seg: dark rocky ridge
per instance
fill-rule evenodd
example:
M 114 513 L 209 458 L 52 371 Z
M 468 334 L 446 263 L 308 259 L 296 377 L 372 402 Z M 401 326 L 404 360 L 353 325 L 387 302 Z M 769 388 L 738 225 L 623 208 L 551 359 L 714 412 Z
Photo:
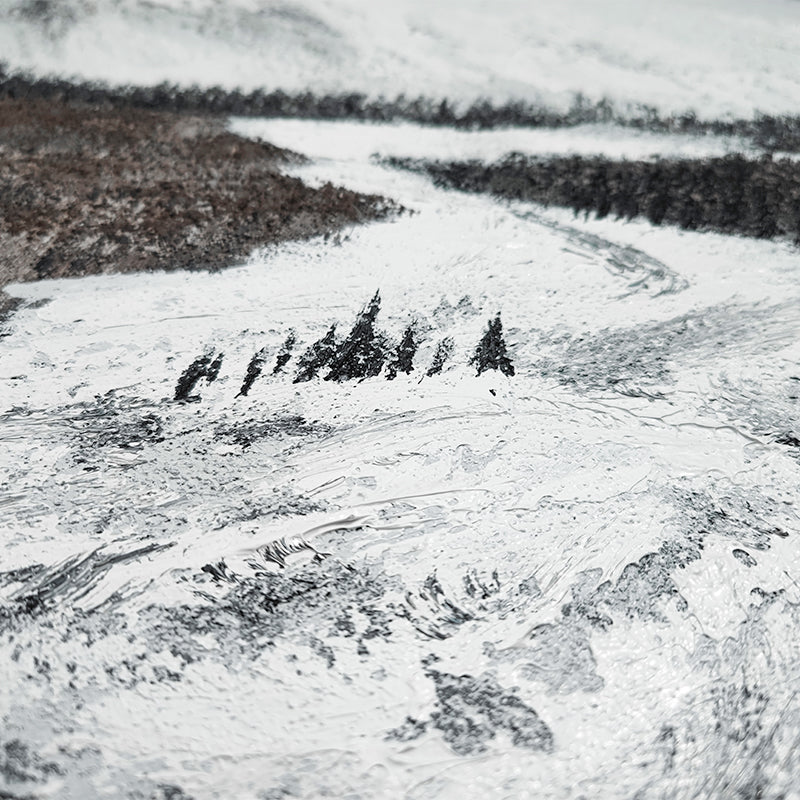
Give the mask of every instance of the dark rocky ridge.
M 221 268 L 247 256 L 256 246 L 328 233 L 359 222 L 387 217 L 399 207 L 380 197 L 359 194 L 327 184 L 315 189 L 279 172 L 281 165 L 302 161 L 304 157 L 265 143 L 248 140 L 227 131 L 221 118 L 156 111 L 91 101 L 65 100 L 57 96 L 29 98 L 24 93 L 0 92 L 0 287 L 11 282 L 115 272 Z
M 536 157 L 513 153 L 490 165 L 478 161 L 440 162 L 400 158 L 385 159 L 387 165 L 428 174 L 438 186 L 473 192 L 486 192 L 498 197 L 570 208 L 576 213 L 594 213 L 600 218 L 612 215 L 618 218 L 644 217 L 654 224 L 669 224 L 690 230 L 703 230 L 761 238 L 785 236 L 800 244 L 800 162 L 788 159 L 773 160 L 769 155 L 753 161 L 738 155 L 717 158 L 646 161 L 616 161 L 603 157 Z

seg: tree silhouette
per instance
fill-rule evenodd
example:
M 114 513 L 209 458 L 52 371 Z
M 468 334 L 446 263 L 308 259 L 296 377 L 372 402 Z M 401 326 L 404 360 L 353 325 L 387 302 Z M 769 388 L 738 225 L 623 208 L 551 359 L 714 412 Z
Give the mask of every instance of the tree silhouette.
M 503 335 L 502 321 L 499 312 L 494 319 L 489 322 L 487 329 L 476 348 L 470 363 L 476 366 L 478 375 L 489 369 L 499 370 L 507 376 L 514 376 L 515 368 L 508 357 L 506 345 Z

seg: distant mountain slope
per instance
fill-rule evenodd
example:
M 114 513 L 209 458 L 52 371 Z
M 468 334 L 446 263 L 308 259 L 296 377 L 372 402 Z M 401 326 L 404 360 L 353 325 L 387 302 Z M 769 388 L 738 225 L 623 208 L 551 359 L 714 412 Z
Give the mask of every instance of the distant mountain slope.
M 800 4 L 793 0 L 766 0 L 756 5 L 739 0 L 709 0 L 642 3 L 631 0 L 609 0 L 601 4 L 580 0 L 550 0 L 533 4 L 516 0 L 503 0 L 487 5 L 476 0 L 430 4 L 415 0 L 368 4 L 355 0 L 305 0 L 299 3 L 256 0 L 163 0 L 154 3 L 137 0 L 0 0 L 0 51 L 11 67 L 118 83 L 176 83 L 323 92 L 362 91 L 372 96 L 422 93 L 468 103 L 480 97 L 545 102 L 556 106 L 568 104 L 578 91 L 594 102 L 607 95 L 615 104 L 648 104 L 667 114 L 694 110 L 704 118 L 796 113 L 800 79 L 796 66 L 800 52 Z

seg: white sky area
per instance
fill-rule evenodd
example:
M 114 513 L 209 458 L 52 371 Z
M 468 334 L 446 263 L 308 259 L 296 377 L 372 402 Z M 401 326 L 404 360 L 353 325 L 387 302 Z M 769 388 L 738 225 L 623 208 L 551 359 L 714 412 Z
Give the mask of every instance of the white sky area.
M 498 103 L 510 98 L 566 106 L 577 91 L 594 101 L 606 95 L 617 104 L 649 104 L 666 113 L 693 110 L 702 118 L 749 117 L 756 113 L 799 113 L 800 87 L 800 0 L 672 0 L 665 2 L 634 0 L 540 0 L 448 1 L 397 0 L 368 3 L 358 0 L 305 0 L 301 2 L 265 2 L 257 0 L 164 0 L 146 3 L 129 0 L 53 2 L 46 20 L 26 12 L 33 0 L 0 0 L 0 52 L 10 66 L 44 73 L 143 85 L 165 81 L 192 84 L 323 92 L 358 91 L 372 96 L 421 95 L 450 98 L 463 104 L 486 96 Z

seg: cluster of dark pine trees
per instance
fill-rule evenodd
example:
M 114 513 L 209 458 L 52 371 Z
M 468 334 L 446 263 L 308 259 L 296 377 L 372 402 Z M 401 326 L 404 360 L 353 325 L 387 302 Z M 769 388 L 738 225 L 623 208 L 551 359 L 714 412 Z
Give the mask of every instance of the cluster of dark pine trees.
M 320 338 L 305 349 L 295 361 L 293 383 L 303 383 L 319 377 L 327 381 L 340 382 L 378 376 L 382 373 L 387 380 L 393 380 L 401 373 L 409 374 L 415 371 L 414 359 L 419 345 L 419 338 L 413 321 L 405 330 L 399 342 L 393 342 L 375 325 L 381 306 L 381 293 L 377 292 L 358 314 L 350 333 L 343 337 L 338 337 L 335 324 Z M 508 354 L 499 313 L 489 323 L 469 362 L 478 375 L 489 370 L 496 370 L 511 378 L 516 372 Z M 202 378 L 211 384 L 219 374 L 224 354 L 210 350 L 195 359 L 182 373 L 176 385 L 174 399 L 181 402 L 192 402 L 200 399 L 199 394 L 192 394 Z M 237 396 L 246 396 L 268 366 L 271 356 L 267 348 L 261 348 L 250 359 Z M 453 340 L 446 336 L 438 343 L 431 362 L 424 374 L 427 378 L 440 374 L 453 352 Z M 275 358 L 275 364 L 271 371 L 274 376 L 281 373 L 293 356 L 296 342 L 296 333 L 291 330 Z
M 694 160 L 618 161 L 600 157 L 540 158 L 513 154 L 489 166 L 478 162 L 413 162 L 397 158 L 388 162 L 397 166 L 425 171 L 440 185 L 468 191 L 492 193 L 497 196 L 571 208 L 577 213 L 593 213 L 600 217 L 612 216 L 625 219 L 643 217 L 655 224 L 669 224 L 692 230 L 707 230 L 764 238 L 786 236 L 800 244 L 800 162 L 787 159 L 775 160 L 766 156 L 752 161 L 740 155 Z

